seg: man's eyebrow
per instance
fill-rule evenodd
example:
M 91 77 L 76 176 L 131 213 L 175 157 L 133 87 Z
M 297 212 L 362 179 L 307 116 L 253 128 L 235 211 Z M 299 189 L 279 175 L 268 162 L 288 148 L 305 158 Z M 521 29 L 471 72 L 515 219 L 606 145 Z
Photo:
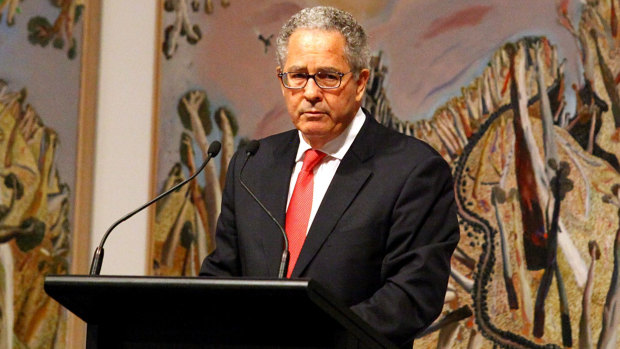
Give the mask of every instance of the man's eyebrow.
M 287 69 L 287 72 L 308 72 L 308 70 L 306 66 L 299 66 L 293 65 Z M 327 72 L 331 73 L 336 72 L 340 72 L 340 70 L 330 66 L 326 66 L 324 67 L 318 67 L 316 71 Z
M 289 72 L 294 72 L 307 71 L 307 67 L 297 66 L 293 65 L 286 70 Z
M 317 68 L 317 72 L 319 71 L 323 72 L 334 73 L 340 72 L 339 70 L 333 67 L 329 67 L 329 66 L 327 67 L 319 67 Z

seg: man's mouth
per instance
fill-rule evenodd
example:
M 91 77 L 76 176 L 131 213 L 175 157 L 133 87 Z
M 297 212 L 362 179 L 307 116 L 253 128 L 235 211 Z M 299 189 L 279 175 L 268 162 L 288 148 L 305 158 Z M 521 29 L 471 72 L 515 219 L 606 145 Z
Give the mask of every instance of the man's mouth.
M 319 117 L 323 116 L 327 114 L 327 112 L 319 110 L 306 110 L 301 112 L 301 114 L 306 116 L 309 117 Z

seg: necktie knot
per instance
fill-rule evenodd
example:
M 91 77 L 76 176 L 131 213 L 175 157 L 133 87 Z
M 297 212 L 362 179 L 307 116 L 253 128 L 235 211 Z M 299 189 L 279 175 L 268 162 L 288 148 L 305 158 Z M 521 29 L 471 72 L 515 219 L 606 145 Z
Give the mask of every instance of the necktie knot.
M 326 154 L 320 151 L 312 149 L 310 149 L 306 151 L 303 162 L 302 171 L 306 172 L 310 172 L 313 171 L 314 167 L 326 156 Z

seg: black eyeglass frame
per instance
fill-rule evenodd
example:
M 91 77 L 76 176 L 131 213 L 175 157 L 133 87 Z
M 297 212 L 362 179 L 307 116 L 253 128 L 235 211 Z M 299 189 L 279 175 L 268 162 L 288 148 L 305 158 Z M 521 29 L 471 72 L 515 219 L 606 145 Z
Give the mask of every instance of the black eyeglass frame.
M 331 72 L 319 71 L 318 73 L 312 74 L 296 72 L 279 72 L 277 75 L 285 88 L 290 89 L 296 90 L 303 89 L 311 78 L 315 81 L 315 83 L 319 88 L 327 90 L 339 88 L 342 84 L 342 78 L 346 75 L 354 71 L 350 71 L 346 73 L 338 72 Z M 316 80 L 315 76 L 322 73 L 335 74 L 339 76 L 339 80 L 337 85 L 332 87 L 324 87 Z M 300 74 L 304 75 L 306 80 L 304 84 L 298 87 L 294 87 L 288 86 L 284 81 L 285 76 L 289 74 Z

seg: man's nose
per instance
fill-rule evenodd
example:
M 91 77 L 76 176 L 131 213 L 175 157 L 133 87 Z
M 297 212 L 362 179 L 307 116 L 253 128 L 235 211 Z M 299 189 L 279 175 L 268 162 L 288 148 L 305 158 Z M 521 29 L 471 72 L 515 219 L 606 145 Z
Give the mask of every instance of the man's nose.
M 312 101 L 317 101 L 321 99 L 322 97 L 322 89 L 317 85 L 315 80 L 313 79 L 315 78 L 309 78 L 304 89 L 304 96 L 307 100 Z

